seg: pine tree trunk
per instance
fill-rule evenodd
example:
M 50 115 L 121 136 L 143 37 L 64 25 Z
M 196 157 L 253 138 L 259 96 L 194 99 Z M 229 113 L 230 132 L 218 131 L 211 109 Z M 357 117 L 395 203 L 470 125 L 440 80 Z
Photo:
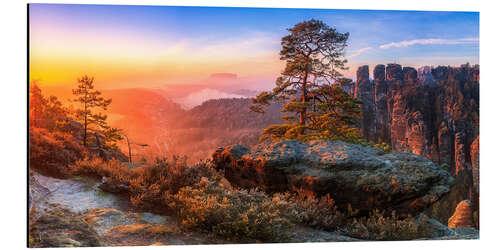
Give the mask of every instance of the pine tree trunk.
M 88 126 L 87 117 L 88 115 L 87 110 L 87 90 L 85 86 L 84 91 L 85 91 L 84 106 L 84 139 L 83 137 L 84 147 L 88 146 L 87 145 L 87 124 Z
M 86 148 L 87 144 L 87 116 L 85 113 L 84 128 L 84 134 L 83 143 Z
M 302 103 L 305 107 L 306 102 L 307 90 L 306 91 L 307 85 L 306 87 L 308 75 L 308 71 L 306 70 L 304 75 L 304 79 L 302 85 Z M 302 109 L 300 113 L 299 121 L 301 125 L 305 125 L 306 119 L 306 109 Z

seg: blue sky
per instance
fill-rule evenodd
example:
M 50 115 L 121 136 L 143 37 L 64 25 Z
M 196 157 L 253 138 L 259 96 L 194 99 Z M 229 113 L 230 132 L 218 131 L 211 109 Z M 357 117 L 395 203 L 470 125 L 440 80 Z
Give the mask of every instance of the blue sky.
M 276 77 L 283 66 L 278 57 L 281 37 L 287 34 L 287 29 L 299 22 L 313 18 L 321 20 L 340 31 L 350 33 L 346 55 L 349 61 L 350 71 L 344 72 L 346 76 L 353 76 L 357 66 L 394 63 L 417 67 L 424 65 L 458 65 L 468 62 L 474 64 L 479 63 L 479 12 L 446 12 L 354 10 L 288 9 L 254 8 L 187 7 L 150 6 L 88 5 L 67 5 L 36 4 L 30 5 L 31 53 L 35 59 L 31 62 L 38 76 L 48 79 L 52 77 L 61 81 L 54 72 L 44 73 L 43 66 L 37 70 L 36 64 L 64 65 L 69 71 L 66 58 L 84 58 L 77 66 L 84 65 L 83 61 L 89 60 L 96 66 L 84 70 L 89 71 L 106 66 L 98 63 L 103 60 L 117 74 L 130 71 L 131 66 L 138 70 L 138 75 L 144 76 L 145 72 L 152 73 L 147 79 L 156 82 L 187 81 L 216 72 L 234 73 L 246 77 Z M 139 80 L 136 75 L 128 78 Z

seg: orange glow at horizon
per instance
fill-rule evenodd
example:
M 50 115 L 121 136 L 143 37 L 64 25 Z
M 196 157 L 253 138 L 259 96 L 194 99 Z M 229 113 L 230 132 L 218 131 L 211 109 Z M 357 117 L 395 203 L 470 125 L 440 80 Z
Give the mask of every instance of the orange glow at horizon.
M 89 34 L 85 31 L 80 32 L 66 29 L 57 29 L 49 30 L 44 27 L 30 27 L 30 80 L 38 80 L 42 86 L 63 86 L 74 83 L 77 77 L 85 74 L 94 76 L 106 85 L 101 88 L 153 87 L 160 86 L 168 82 L 186 82 L 199 80 L 218 72 L 228 72 L 236 74 L 241 77 L 264 76 L 277 77 L 283 65 L 276 51 L 261 50 L 260 47 L 272 41 L 267 37 L 258 37 L 250 39 L 243 38 L 236 40 L 221 41 L 215 44 L 201 45 L 194 41 L 184 40 L 172 43 L 147 40 L 143 38 L 127 38 L 120 34 L 107 34 L 103 33 Z

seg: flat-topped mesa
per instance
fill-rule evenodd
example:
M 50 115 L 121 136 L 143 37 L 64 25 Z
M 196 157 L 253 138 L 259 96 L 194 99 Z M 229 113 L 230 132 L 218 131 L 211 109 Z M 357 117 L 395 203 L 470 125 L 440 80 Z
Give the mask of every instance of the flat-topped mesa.
M 244 188 L 258 188 L 270 193 L 274 192 L 299 191 L 317 196 L 329 195 L 334 199 L 337 206 L 342 209 L 346 209 L 349 203 L 354 209 L 360 209 L 362 213 L 366 214 L 374 209 L 378 209 L 389 214 L 394 210 L 400 216 L 415 215 L 448 193 L 454 180 L 449 173 L 426 158 L 411 153 L 385 153 L 377 148 L 358 145 L 337 141 L 312 141 L 305 143 L 294 140 L 272 143 L 260 144 L 252 148 L 236 145 L 220 148 L 212 155 L 216 169 L 223 171 L 225 177 L 232 185 Z

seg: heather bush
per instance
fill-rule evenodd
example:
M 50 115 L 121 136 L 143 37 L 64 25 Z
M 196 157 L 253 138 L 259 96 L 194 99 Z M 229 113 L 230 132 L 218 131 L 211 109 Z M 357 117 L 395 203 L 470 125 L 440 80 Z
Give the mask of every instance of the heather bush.
M 40 128 L 30 127 L 29 140 L 30 140 L 29 149 L 29 164 L 30 168 L 34 169 L 46 175 L 57 177 L 68 177 L 70 174 L 69 166 L 79 160 L 84 158 L 87 154 L 86 149 L 81 146 L 70 134 L 55 131 L 51 132 L 46 129 Z
M 125 187 L 127 188 L 126 192 L 130 195 L 130 200 L 133 206 L 143 210 L 154 211 L 160 213 L 166 212 L 165 210 L 163 194 L 166 192 L 174 194 L 178 192 L 182 187 L 191 186 L 197 183 L 204 177 L 219 181 L 220 177 L 208 162 L 202 162 L 188 167 L 184 158 L 174 157 L 170 161 L 165 158 L 159 158 L 151 165 L 146 165 L 131 169 L 126 166 L 117 160 L 104 161 L 100 158 L 86 158 L 77 162 L 70 167 L 72 174 L 88 176 L 95 178 L 99 178 L 106 177 L 106 183 L 111 185 Z
M 335 205 L 335 201 L 328 195 L 318 198 L 311 196 L 299 191 L 299 192 L 293 195 L 288 193 L 282 194 L 276 194 L 274 198 L 287 202 L 287 205 L 290 211 L 289 213 L 293 216 L 292 220 L 297 223 L 324 230 L 331 231 L 337 230 L 343 227 L 351 221 L 358 214 L 358 210 L 352 210 L 349 205 L 346 212 L 340 212 Z
M 272 195 L 256 190 L 239 190 L 223 184 L 221 175 L 213 169 L 209 162 L 202 162 L 188 167 L 184 159 L 176 157 L 170 160 L 164 159 L 157 159 L 154 164 L 130 169 L 118 161 L 104 161 L 98 158 L 77 161 L 71 168 L 73 174 L 97 177 L 106 177 L 106 182 L 127 187 L 131 203 L 135 208 L 158 213 L 176 213 L 184 227 L 211 233 L 216 237 L 235 242 L 283 242 L 291 237 L 293 226 L 297 224 L 328 231 L 340 231 L 352 237 L 369 240 L 406 240 L 431 237 L 433 232 L 426 232 L 424 228 L 418 226 L 412 218 L 400 220 L 394 213 L 391 217 L 384 217 L 382 212 L 375 211 L 367 217 L 359 217 L 357 210 L 348 209 L 342 212 L 336 208 L 334 199 L 329 196 L 315 197 L 301 191 L 294 193 L 280 193 Z
M 71 173 L 74 175 L 82 176 L 87 176 L 95 178 L 108 177 L 118 183 L 125 183 L 129 181 L 131 173 L 127 167 L 122 165 L 120 161 L 115 159 L 108 161 L 104 161 L 102 158 L 96 157 L 92 158 L 86 158 L 78 161 L 74 164 L 70 166 Z
M 402 220 L 397 218 L 397 217 L 394 211 L 390 217 L 384 217 L 382 212 L 376 210 L 369 215 L 371 216 L 354 219 L 346 228 L 345 232 L 352 237 L 370 240 L 385 240 L 389 241 L 398 240 L 410 240 L 424 238 L 430 238 L 433 236 L 433 232 L 424 227 L 420 227 L 412 217 L 408 217 Z
M 158 208 L 165 208 L 163 205 L 163 194 L 166 192 L 172 194 L 177 193 L 181 188 L 194 185 L 200 181 L 202 177 L 213 179 L 220 178 L 216 171 L 206 162 L 201 162 L 191 166 L 187 166 L 186 161 L 175 156 L 170 162 L 164 158 L 156 160 L 154 164 L 137 168 L 131 171 L 131 177 L 129 182 L 131 193 L 131 202 L 135 207 L 147 210 L 158 210 Z
M 177 194 L 165 193 L 166 205 L 176 210 L 184 226 L 191 229 L 197 229 L 210 232 L 216 236 L 224 238 L 231 241 L 240 242 L 282 242 L 290 237 L 290 229 L 293 224 L 290 220 L 291 215 L 289 213 L 288 202 L 282 202 L 278 199 L 273 199 L 262 192 L 255 190 L 236 190 L 230 189 L 219 183 L 203 177 L 200 182 L 194 186 L 181 188 Z

